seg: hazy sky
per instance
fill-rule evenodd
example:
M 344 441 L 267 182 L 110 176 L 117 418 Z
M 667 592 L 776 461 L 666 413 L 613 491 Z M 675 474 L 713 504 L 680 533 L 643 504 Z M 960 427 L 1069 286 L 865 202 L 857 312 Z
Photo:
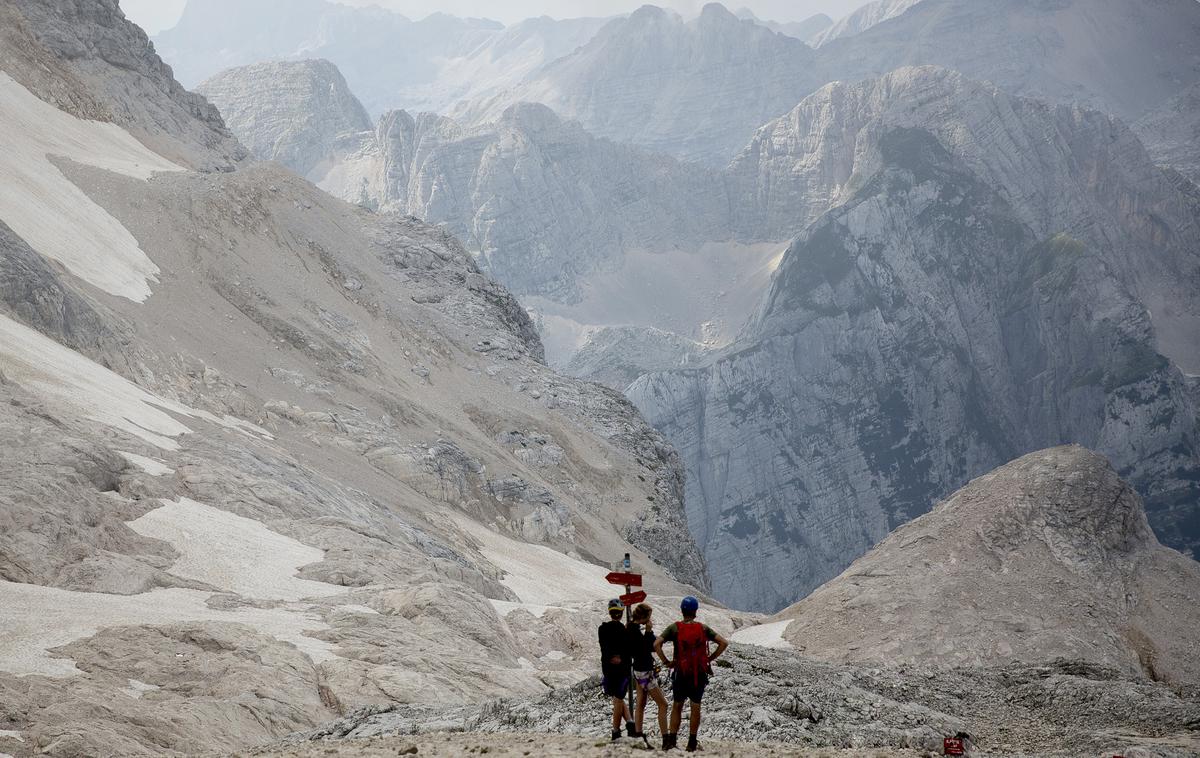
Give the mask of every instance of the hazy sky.
M 365 5 L 373 4 L 393 8 L 410 17 L 419 18 L 437 11 L 463 16 L 486 17 L 509 23 L 533 16 L 546 15 L 562 18 L 585 16 L 606 16 L 629 12 L 644 4 L 646 0 L 347 0 L 348 4 Z M 747 6 L 761 18 L 782 21 L 800 20 L 821 11 L 837 19 L 864 4 L 869 0 L 729 0 L 724 4 L 732 10 Z M 120 0 L 120 4 L 127 16 L 151 34 L 173 26 L 181 13 L 186 0 Z M 662 0 L 652 3 L 673 8 L 686 15 L 697 12 L 708 0 Z

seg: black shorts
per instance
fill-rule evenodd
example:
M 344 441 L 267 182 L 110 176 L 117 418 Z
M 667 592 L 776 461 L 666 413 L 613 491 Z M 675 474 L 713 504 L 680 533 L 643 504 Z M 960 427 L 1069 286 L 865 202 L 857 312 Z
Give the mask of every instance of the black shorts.
M 602 685 L 605 693 L 611 697 L 625 697 L 628 691 L 630 673 L 628 665 L 612 665 L 607 663 L 602 665 L 602 672 L 603 676 Z
M 698 679 L 693 675 L 685 675 L 675 671 L 672 676 L 672 701 L 679 703 L 689 700 L 696 703 L 701 703 L 708 683 L 708 678 L 705 674 L 701 674 Z

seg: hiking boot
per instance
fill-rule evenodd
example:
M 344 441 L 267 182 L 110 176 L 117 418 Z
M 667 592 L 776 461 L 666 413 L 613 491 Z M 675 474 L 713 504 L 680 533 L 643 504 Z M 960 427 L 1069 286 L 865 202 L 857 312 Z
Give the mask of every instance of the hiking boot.
M 662 750 L 667 751 L 676 748 L 676 739 L 674 734 L 662 734 Z
M 626 732 L 629 737 L 640 737 L 641 735 L 637 730 L 634 722 L 626 722 Z
M 622 734 L 621 730 L 617 729 L 611 731 L 611 740 L 615 742 L 621 738 Z
M 700 750 L 697 739 L 697 736 L 693 734 L 694 735 L 689 735 L 686 752 L 695 752 Z

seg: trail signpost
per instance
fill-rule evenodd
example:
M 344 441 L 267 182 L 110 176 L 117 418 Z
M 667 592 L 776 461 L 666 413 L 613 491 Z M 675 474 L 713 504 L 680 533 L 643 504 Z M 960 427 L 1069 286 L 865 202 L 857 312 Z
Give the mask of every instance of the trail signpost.
M 612 584 L 625 587 L 625 594 L 621 595 L 620 599 L 625 608 L 627 627 L 631 620 L 631 606 L 647 599 L 644 591 L 633 592 L 632 587 L 642 587 L 642 574 L 631 573 L 631 554 L 626 553 L 622 562 L 623 571 L 612 571 L 606 577 L 606 581 Z M 628 684 L 628 703 L 630 720 L 634 721 L 634 683 L 632 667 L 632 660 L 630 660 L 627 674 Z

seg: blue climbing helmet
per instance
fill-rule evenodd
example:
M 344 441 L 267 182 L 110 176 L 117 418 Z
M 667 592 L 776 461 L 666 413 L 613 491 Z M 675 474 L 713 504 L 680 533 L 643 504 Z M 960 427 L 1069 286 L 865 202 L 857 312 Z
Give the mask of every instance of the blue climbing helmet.
M 688 596 L 682 599 L 680 609 L 685 613 L 694 614 L 698 611 L 699 605 L 699 601 L 694 596 Z
M 617 598 L 613 598 L 608 603 L 608 611 L 611 612 L 615 610 L 623 610 L 625 606 L 621 600 Z

